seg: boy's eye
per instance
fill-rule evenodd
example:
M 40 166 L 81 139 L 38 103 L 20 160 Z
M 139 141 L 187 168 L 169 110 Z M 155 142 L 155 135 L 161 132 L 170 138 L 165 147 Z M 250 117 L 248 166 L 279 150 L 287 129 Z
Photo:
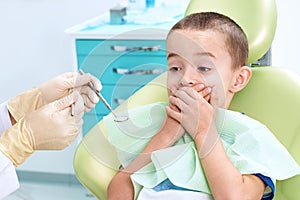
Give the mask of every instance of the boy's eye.
M 198 68 L 197 66 L 197 70 L 202 72 L 206 72 L 211 70 L 211 68 L 203 66 L 199 66 Z
M 171 71 L 180 71 L 182 69 L 180 67 L 174 66 L 170 66 L 169 69 Z

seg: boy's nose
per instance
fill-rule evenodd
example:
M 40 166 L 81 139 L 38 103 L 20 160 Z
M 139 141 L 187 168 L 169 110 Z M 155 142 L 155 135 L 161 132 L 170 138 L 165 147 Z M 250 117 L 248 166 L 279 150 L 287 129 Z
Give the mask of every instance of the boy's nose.
M 195 85 L 195 81 L 191 80 L 188 80 L 185 78 L 183 76 L 180 82 L 180 86 L 189 86 L 190 87 Z
M 190 69 L 186 69 L 184 73 L 181 78 L 180 82 L 180 86 L 188 86 L 190 87 L 195 85 L 196 83 L 197 85 L 197 80 L 196 73 L 191 67 Z

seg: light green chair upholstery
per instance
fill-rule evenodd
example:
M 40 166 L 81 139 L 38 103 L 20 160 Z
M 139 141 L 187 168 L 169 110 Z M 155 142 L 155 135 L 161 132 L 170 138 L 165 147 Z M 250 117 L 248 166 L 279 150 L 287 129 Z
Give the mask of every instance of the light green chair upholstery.
M 231 104 L 230 109 L 240 111 L 251 117 L 260 121 L 264 124 L 268 126 L 281 143 L 285 146 L 298 163 L 300 165 L 300 85 L 300 76 L 290 71 L 275 67 L 259 67 L 257 68 L 253 68 L 253 76 L 249 84 L 240 92 L 236 94 Z M 295 200 L 300 199 L 300 192 L 299 188 L 300 184 L 300 177 L 299 175 L 287 180 L 277 182 L 275 198 L 277 200 Z
M 242 91 L 236 94 L 230 107 L 230 109 L 243 112 L 267 125 L 291 153 L 298 163 L 300 163 L 300 76 L 287 70 L 275 67 L 258 67 L 253 69 L 253 76 L 248 86 Z M 249 41 L 250 53 L 248 63 L 255 61 L 265 54 L 270 47 L 272 41 L 275 33 L 277 16 L 275 0 L 191 0 L 186 12 L 186 14 L 203 11 L 215 11 L 229 16 L 235 20 L 245 31 Z M 107 131 L 102 121 L 89 131 L 78 146 L 74 158 L 74 169 L 77 177 L 82 184 L 87 188 L 99 199 L 106 199 L 106 189 L 111 179 L 117 171 L 119 165 L 114 148 L 106 141 Z M 116 110 L 128 109 L 148 104 L 159 101 L 167 101 L 167 94 L 165 84 L 166 74 L 163 74 L 139 90 Z M 290 179 L 278 182 L 275 199 L 280 200 L 300 200 L 300 175 Z

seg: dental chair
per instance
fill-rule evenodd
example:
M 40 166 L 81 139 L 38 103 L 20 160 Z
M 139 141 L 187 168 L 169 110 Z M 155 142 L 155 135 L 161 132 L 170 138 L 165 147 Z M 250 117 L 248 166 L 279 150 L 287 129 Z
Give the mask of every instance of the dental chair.
M 253 75 L 248 85 L 240 92 L 235 95 L 230 107 L 231 110 L 243 112 L 247 115 L 260 121 L 267 126 L 288 150 L 298 163 L 300 163 L 300 76 L 288 70 L 278 67 L 264 66 L 252 67 Z M 275 32 L 277 15 L 275 1 L 271 0 L 192 0 L 188 6 L 186 13 L 187 15 L 195 12 L 208 11 L 214 11 L 227 15 L 236 21 L 245 31 L 249 41 L 249 64 L 259 60 L 270 48 Z M 107 141 L 107 130 L 102 121 L 92 128 L 82 140 L 78 146 L 74 158 L 74 170 L 79 181 L 99 199 L 106 199 L 106 189 L 111 179 L 118 170 L 119 164 L 115 150 Z M 167 101 L 166 80 L 166 74 L 162 74 L 135 93 L 129 99 L 119 106 L 116 110 L 120 110 L 129 109 L 160 101 Z M 277 182 L 276 187 L 275 200 L 300 200 L 300 176 L 296 176 L 287 180 Z

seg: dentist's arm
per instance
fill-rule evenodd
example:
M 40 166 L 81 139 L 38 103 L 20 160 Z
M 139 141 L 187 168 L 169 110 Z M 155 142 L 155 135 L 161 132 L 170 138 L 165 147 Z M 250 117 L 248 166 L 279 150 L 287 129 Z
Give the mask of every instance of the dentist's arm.
M 13 165 L 12 161 L 8 158 L 0 151 L 0 186 L 1 190 L 0 195 L 0 199 L 2 199 L 19 188 L 19 183 L 15 168 Z M 7 128 L 8 130 L 11 126 L 10 118 L 6 107 L 6 103 L 2 103 L 4 104 L 0 104 L 0 136 Z

